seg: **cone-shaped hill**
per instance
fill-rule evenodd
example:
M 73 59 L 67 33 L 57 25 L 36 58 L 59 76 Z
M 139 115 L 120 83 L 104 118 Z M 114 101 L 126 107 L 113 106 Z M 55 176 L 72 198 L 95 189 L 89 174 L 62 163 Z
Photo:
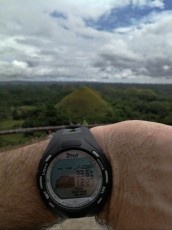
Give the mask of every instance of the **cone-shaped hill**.
M 86 121 L 90 123 L 98 123 L 103 122 L 105 121 L 107 116 L 108 116 L 112 113 L 112 109 L 111 107 L 98 93 L 91 89 L 87 87 L 82 87 L 77 90 L 63 98 L 57 105 L 57 107 L 58 111 L 62 112 L 65 117 L 70 121 L 74 123 L 81 123 L 84 121 Z

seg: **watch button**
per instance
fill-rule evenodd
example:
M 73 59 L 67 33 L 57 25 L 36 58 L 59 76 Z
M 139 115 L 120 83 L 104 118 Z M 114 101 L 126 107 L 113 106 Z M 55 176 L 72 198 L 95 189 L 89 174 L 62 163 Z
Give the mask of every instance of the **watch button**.
M 100 198 L 97 202 L 98 205 L 102 200 L 102 198 Z
M 96 157 L 100 157 L 99 156 L 97 152 L 93 150 L 92 152 Z

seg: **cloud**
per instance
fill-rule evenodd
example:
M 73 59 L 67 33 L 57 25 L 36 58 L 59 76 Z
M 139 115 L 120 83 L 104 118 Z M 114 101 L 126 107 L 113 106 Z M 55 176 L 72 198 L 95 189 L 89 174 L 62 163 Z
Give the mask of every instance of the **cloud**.
M 0 3 L 0 13 L 1 17 L 0 24 L 0 80 L 24 79 L 35 80 L 74 80 L 115 81 L 160 82 L 162 78 L 171 83 L 172 77 L 172 62 L 171 58 L 172 46 L 172 20 L 171 11 L 164 11 L 164 0 L 126 0 L 122 1 L 112 0 L 98 0 L 100 1 L 88 0 L 77 1 L 69 0 L 53 0 L 48 1 L 44 0 L 32 0 L 24 2 L 21 0 L 7 0 Z M 99 30 L 94 26 L 99 19 L 104 15 L 108 21 L 111 11 L 128 6 L 142 9 L 146 7 L 150 9 L 149 13 L 130 25 L 125 24 L 123 27 L 111 28 L 111 30 Z M 92 20 L 93 26 L 88 26 L 85 20 Z M 159 8 L 159 12 L 154 10 Z
M 113 71 L 124 69 L 130 69 L 136 76 L 143 75 L 154 78 L 165 78 L 172 79 L 172 60 L 171 56 L 172 50 L 172 15 L 167 13 L 159 15 L 152 15 L 152 23 L 147 24 L 143 24 L 138 28 L 133 27 L 125 29 L 117 29 L 112 40 L 107 44 L 101 47 L 97 56 L 97 60 L 93 65 L 103 71 L 111 67 Z
M 132 1 L 132 5 L 140 7 L 148 7 L 155 8 L 153 7 L 160 8 L 164 8 L 164 1 L 160 0 L 132 0 L 131 3 Z
M 19 68 L 24 69 L 28 67 L 28 64 L 25 62 L 21 61 L 13 60 L 12 64 L 15 68 Z

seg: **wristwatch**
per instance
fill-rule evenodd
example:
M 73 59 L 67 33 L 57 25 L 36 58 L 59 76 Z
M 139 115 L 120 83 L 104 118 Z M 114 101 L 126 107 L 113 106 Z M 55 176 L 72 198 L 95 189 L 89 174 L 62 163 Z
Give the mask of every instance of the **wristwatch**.
M 46 205 L 52 210 L 60 216 L 64 218 L 75 218 L 87 216 L 94 216 L 102 208 L 110 194 L 112 181 L 111 170 L 109 162 L 89 130 L 87 127 L 69 127 L 58 131 L 53 135 L 49 144 L 44 152 L 39 165 L 37 178 L 37 182 L 40 193 Z

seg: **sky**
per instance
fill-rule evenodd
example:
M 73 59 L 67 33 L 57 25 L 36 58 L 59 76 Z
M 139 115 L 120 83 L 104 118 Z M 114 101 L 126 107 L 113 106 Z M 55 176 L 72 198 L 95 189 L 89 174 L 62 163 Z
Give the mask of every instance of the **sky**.
M 172 0 L 72 0 L 0 0 L 0 81 L 84 81 L 103 82 L 138 83 L 172 83 Z

